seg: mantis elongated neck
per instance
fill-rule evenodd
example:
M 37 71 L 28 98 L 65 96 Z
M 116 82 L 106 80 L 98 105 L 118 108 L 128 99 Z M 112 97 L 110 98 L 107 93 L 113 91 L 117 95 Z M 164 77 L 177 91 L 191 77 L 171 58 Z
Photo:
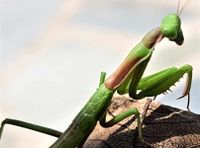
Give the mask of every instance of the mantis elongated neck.
M 143 61 L 152 53 L 152 49 L 157 43 L 161 41 L 163 37 L 159 27 L 156 28 L 152 30 L 144 36 L 142 40 L 137 46 L 132 49 L 128 55 L 116 70 L 115 72 L 111 74 L 112 75 L 108 77 L 105 82 L 105 86 L 110 89 L 115 89 L 122 83 L 135 67 Z

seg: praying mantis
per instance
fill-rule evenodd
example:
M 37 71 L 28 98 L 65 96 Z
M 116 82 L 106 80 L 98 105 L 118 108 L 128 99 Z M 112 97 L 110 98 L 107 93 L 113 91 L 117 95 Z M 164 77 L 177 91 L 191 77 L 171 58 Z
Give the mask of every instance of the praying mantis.
M 128 55 L 116 70 L 106 79 L 106 73 L 102 71 L 100 78 L 99 86 L 95 92 L 86 104 L 74 119 L 68 129 L 62 133 L 58 131 L 48 128 L 14 119 L 6 119 L 2 122 L 0 132 L 1 137 L 5 124 L 10 124 L 19 126 L 27 128 L 47 134 L 58 137 L 58 140 L 49 147 L 52 148 L 71 148 L 80 147 L 84 144 L 88 137 L 95 127 L 98 121 L 102 127 L 109 127 L 114 125 L 126 118 L 134 114 L 137 118 L 138 128 L 138 138 L 142 140 L 141 116 L 137 108 L 132 108 L 125 112 L 121 113 L 110 120 L 106 122 L 106 117 L 107 109 L 111 102 L 113 95 L 116 91 L 122 95 L 128 93 L 131 98 L 136 99 L 141 99 L 147 97 L 154 97 L 165 92 L 181 78 L 184 74 L 188 74 L 187 80 L 187 84 L 182 96 L 179 99 L 188 95 L 188 102 L 187 107 L 189 110 L 189 94 L 191 86 L 192 78 L 192 66 L 188 65 L 185 65 L 179 68 L 172 67 L 161 71 L 146 77 L 142 78 L 143 74 L 152 55 L 154 51 L 155 46 L 164 38 L 168 38 L 169 40 L 174 42 L 178 45 L 182 45 L 184 41 L 183 34 L 181 28 L 181 22 L 179 14 L 170 14 L 165 16 L 161 23 L 160 27 L 156 27 L 146 34 L 140 42 L 132 49 Z

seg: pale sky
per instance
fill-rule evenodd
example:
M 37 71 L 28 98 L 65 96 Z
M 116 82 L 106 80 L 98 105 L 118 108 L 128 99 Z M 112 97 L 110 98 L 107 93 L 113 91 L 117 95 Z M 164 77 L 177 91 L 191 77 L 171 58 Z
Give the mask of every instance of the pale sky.
M 143 36 L 154 27 L 159 26 L 160 22 L 164 16 L 170 13 L 176 13 L 177 1 L 142 0 L 128 0 L 124 1 L 116 0 L 105 1 L 87 0 L 64 0 L 58 1 L 54 0 L 50 1 L 46 0 L 1 0 L 0 12 L 1 16 L 1 53 L 0 69 L 1 73 L 0 86 L 0 122 L 7 117 L 22 120 L 53 128 L 62 131 L 66 129 L 73 118 L 80 110 L 95 90 L 98 85 L 99 75 L 101 71 L 106 71 L 109 75 L 119 64 L 131 48 L 138 43 Z M 181 15 L 183 32 L 185 37 L 184 45 L 179 47 L 166 39 L 159 44 L 155 50 L 154 54 L 147 68 L 146 75 L 153 73 L 171 66 L 175 66 L 179 67 L 185 64 L 189 64 L 193 66 L 193 82 L 191 92 L 191 110 L 196 113 L 200 113 L 200 90 L 200 70 L 199 66 L 200 62 L 200 32 L 199 28 L 200 22 L 200 1 L 191 0 Z M 0 143 L 0 147 L 5 148 L 45 148 L 51 145 L 57 139 L 50 136 L 11 126 L 6 126 Z M 184 87 L 184 79 L 181 79 L 176 88 L 173 88 L 174 92 L 166 96 L 160 95 L 157 100 L 168 105 L 185 109 L 187 101 L 186 98 L 178 101 L 175 99 L 180 96 Z

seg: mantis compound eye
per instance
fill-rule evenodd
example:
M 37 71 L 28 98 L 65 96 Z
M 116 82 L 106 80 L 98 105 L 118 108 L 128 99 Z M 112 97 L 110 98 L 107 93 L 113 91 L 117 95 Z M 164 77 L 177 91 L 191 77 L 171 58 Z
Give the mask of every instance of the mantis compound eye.
M 182 45 L 184 40 L 183 34 L 181 28 L 181 22 L 180 17 L 175 14 L 171 14 L 164 17 L 164 18 L 161 23 L 160 28 L 163 35 L 163 36 L 168 38 L 172 41 L 175 41 L 177 45 Z

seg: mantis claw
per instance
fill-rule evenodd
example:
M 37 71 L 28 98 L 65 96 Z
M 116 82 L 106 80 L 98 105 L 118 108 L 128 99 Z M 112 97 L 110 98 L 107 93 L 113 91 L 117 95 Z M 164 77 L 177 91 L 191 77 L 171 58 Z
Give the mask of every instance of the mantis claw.
M 188 93 L 186 94 L 184 94 L 176 99 L 177 100 L 179 100 L 185 97 L 186 96 L 188 96 L 187 107 L 188 112 L 191 112 L 189 108 L 190 102 L 190 94 Z

